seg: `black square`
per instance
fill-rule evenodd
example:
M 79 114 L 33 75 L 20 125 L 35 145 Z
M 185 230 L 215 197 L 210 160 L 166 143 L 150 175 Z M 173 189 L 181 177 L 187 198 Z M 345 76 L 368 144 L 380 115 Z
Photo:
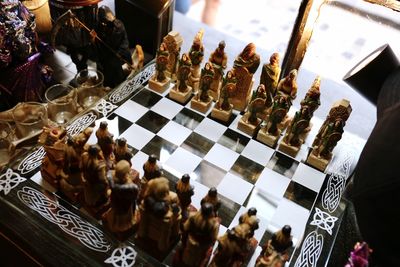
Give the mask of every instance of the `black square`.
M 226 174 L 226 171 L 216 166 L 211 163 L 204 160 L 202 160 L 199 165 L 198 165 L 194 171 L 197 177 L 196 181 L 200 182 L 201 184 L 205 185 L 210 188 L 211 187 L 217 187 L 218 185 Z
M 150 108 L 154 106 L 154 105 L 163 97 L 149 90 L 145 89 L 141 90 L 141 91 L 131 98 L 134 101 L 148 108 Z
M 170 120 L 150 110 L 144 114 L 136 123 L 136 124 L 141 126 L 145 128 L 154 133 L 156 133 L 162 129 L 169 121 Z
M 253 184 L 255 184 L 255 183 L 260 175 L 264 168 L 263 166 L 245 157 L 240 155 L 238 159 L 236 160 L 231 169 L 230 172 Z
M 288 186 L 284 195 L 284 197 L 292 201 L 309 210 L 311 210 L 312 207 L 317 197 L 317 193 L 310 189 L 296 182 L 292 181 L 291 181 Z
M 187 108 L 183 108 L 172 120 L 192 130 L 194 130 L 200 123 L 204 118 L 205 117 Z
M 157 156 L 158 159 L 161 159 L 161 150 L 164 158 L 166 151 L 169 155 L 168 157 L 179 147 L 170 142 L 156 135 L 151 140 L 140 150 L 148 155 L 149 155 L 153 154 Z
M 293 175 L 297 168 L 299 164 L 299 162 L 293 159 L 288 156 L 276 151 L 273 155 L 270 160 L 267 164 L 266 166 L 271 169 L 283 175 L 288 178 L 292 178 Z
M 221 202 L 221 206 L 219 210 L 218 211 L 218 215 L 221 219 L 221 224 L 226 227 L 229 227 L 240 208 L 241 206 L 235 202 L 219 194 L 218 195 Z M 239 224 L 239 222 L 236 223 Z
M 217 143 L 218 143 L 238 153 L 241 153 L 246 145 L 247 145 L 250 139 L 250 138 L 247 137 L 233 130 L 228 128 L 220 138 Z
M 117 136 L 121 135 L 127 129 L 133 124 L 132 122 L 114 113 L 107 117 L 109 118 L 106 119 L 113 120 L 117 120 L 118 126 L 118 134 Z
M 175 189 L 177 182 L 181 179 L 179 178 L 167 171 L 163 169 L 162 173 L 164 173 L 161 175 L 169 180 L 169 185 L 170 191 L 176 192 L 176 189 Z
M 195 132 L 192 132 L 186 139 L 181 146 L 183 148 L 198 156 L 202 158 L 208 153 L 210 149 L 214 146 L 215 142 L 214 142 L 203 136 Z

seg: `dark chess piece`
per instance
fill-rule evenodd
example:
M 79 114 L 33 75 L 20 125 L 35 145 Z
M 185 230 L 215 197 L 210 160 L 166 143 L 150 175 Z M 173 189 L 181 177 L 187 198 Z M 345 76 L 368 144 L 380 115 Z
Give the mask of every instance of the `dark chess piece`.
M 246 212 L 246 213 L 241 215 L 239 218 L 239 223 L 241 224 L 245 223 L 251 226 L 251 232 L 252 230 L 251 237 L 255 236 L 254 235 L 254 231 L 258 229 L 259 227 L 259 221 L 256 216 L 257 214 L 257 209 L 253 207 Z
M 133 183 L 133 178 L 131 174 L 131 167 L 129 162 L 125 160 L 121 160 L 116 164 L 115 169 L 110 177 L 108 177 L 111 189 L 111 207 L 103 217 L 103 225 L 117 236 L 118 240 L 125 240 L 134 233 L 134 228 L 137 222 L 136 207 L 136 199 L 138 195 L 138 186 Z
M 114 153 L 115 158 L 115 162 L 117 163 L 122 160 L 125 160 L 132 166 L 131 160 L 133 156 L 133 154 L 131 150 L 129 148 L 127 144 L 127 140 L 123 137 L 116 140 L 116 145 Z
M 190 177 L 188 174 L 184 174 L 181 179 L 177 182 L 175 189 L 178 197 L 182 213 L 182 217 L 184 221 L 185 220 L 187 219 L 189 214 L 189 207 L 192 201 L 191 198 L 194 194 L 194 187 L 190 185 Z
M 162 172 L 160 168 L 157 163 L 157 157 L 153 154 L 149 156 L 147 161 L 145 162 L 143 166 L 144 176 L 141 178 L 140 183 L 141 184 L 140 188 L 139 201 L 142 200 L 146 190 L 147 184 L 151 179 L 157 178 L 162 176 Z
M 218 236 L 219 225 L 220 225 L 217 218 L 213 216 L 213 205 L 209 203 L 204 203 L 201 207 L 201 209 L 189 217 L 184 224 L 182 235 L 182 241 L 181 246 L 177 251 L 174 257 L 173 266 L 186 267 L 202 267 L 206 266 L 210 258 L 213 246 Z
M 279 53 L 273 53 L 270 58 L 270 62 L 268 64 L 264 64 L 262 70 L 262 72 L 260 78 L 260 84 L 263 84 L 267 93 L 274 97 L 276 93 L 276 89 L 278 85 L 281 69 L 279 65 Z
M 108 130 L 108 124 L 105 120 L 100 123 L 99 129 L 96 131 L 97 143 L 101 150 L 105 160 L 107 164 L 107 168 L 109 169 L 113 169 L 114 159 L 115 159 L 113 151 L 114 151 L 114 145 L 113 134 L 111 134 Z
M 208 192 L 206 196 L 201 200 L 201 205 L 203 205 L 205 203 L 209 203 L 213 205 L 214 216 L 218 217 L 218 211 L 221 206 L 221 202 L 218 197 L 218 193 L 216 188 L 215 187 L 211 187 Z

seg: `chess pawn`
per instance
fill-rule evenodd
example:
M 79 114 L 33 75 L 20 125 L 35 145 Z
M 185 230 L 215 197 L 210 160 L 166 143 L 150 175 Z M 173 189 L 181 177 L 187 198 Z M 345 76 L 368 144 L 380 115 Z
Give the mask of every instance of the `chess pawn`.
M 116 140 L 116 145 L 114 153 L 115 159 L 115 163 L 117 163 L 122 160 L 125 160 L 132 166 L 131 160 L 133 156 L 133 155 L 127 144 L 127 140 L 123 137 Z
M 149 88 L 156 91 L 160 93 L 163 93 L 169 86 L 170 82 L 170 78 L 166 76 L 167 66 L 168 65 L 169 53 L 167 47 L 165 43 L 161 43 L 160 47 L 157 51 L 156 58 L 156 67 L 155 65 L 156 70 L 155 74 L 149 79 Z
M 194 194 L 194 187 L 190 185 L 190 177 L 188 174 L 184 174 L 181 179 L 177 182 L 175 189 L 178 197 L 181 209 L 182 215 L 182 219 L 185 220 L 188 218 L 189 211 L 188 210 L 191 203 L 191 198 Z
M 209 203 L 213 205 L 213 212 L 215 217 L 219 216 L 218 215 L 218 211 L 221 206 L 221 202 L 218 197 L 217 189 L 215 187 L 211 187 L 208 192 L 206 196 L 201 200 L 201 205 L 203 205 L 205 203 Z
M 230 102 L 229 97 L 230 99 L 230 93 L 235 91 L 237 81 L 234 70 L 233 69 L 229 71 L 228 71 L 225 78 L 224 77 L 223 82 L 221 90 L 219 96 L 219 98 L 213 109 L 211 113 L 211 116 L 216 119 L 226 122 L 228 122 L 231 117 L 232 113 L 233 106 Z
M 204 31 L 202 28 L 196 35 L 194 39 L 191 47 L 188 53 L 192 64 L 191 69 L 191 74 L 189 78 L 189 84 L 193 89 L 194 92 L 197 92 L 199 86 L 200 76 L 200 67 L 202 60 L 203 62 L 204 54 L 204 47 L 202 42 L 203 34 L 204 36 Z
M 297 69 L 292 69 L 287 76 L 279 81 L 276 94 L 282 94 L 288 96 L 289 103 L 289 107 L 291 106 L 292 102 L 296 97 L 298 88 L 296 78 L 297 80 Z
M 280 66 L 279 65 L 279 53 L 273 53 L 270 58 L 270 62 L 268 64 L 264 64 L 262 70 L 262 72 L 260 78 L 260 84 L 264 84 L 266 92 L 273 97 L 275 96 L 281 70 Z
M 213 215 L 213 205 L 209 203 L 205 203 L 201 206 L 201 210 L 191 215 L 184 224 L 182 235 L 182 241 L 181 246 L 177 251 L 174 257 L 173 266 L 198 267 L 202 267 L 206 266 L 210 258 L 213 246 L 218 236 L 219 224 L 218 220 Z
M 179 61 L 179 64 L 177 74 L 177 81 L 174 87 L 170 90 L 169 95 L 169 97 L 181 103 L 186 103 L 187 100 L 191 97 L 192 93 L 192 88 L 188 83 L 189 78 L 192 64 L 190 59 L 188 55 L 184 53 Z
M 219 94 L 222 80 L 224 76 L 224 69 L 226 68 L 227 64 L 227 55 L 224 50 L 226 45 L 224 41 L 221 41 L 218 45 L 214 52 L 212 52 L 210 56 L 209 61 L 212 65 L 215 71 L 215 74 L 212 82 L 210 86 L 210 94 L 213 99 L 216 100 L 219 98 Z
M 213 99 L 209 94 L 210 87 L 213 80 L 213 79 L 215 72 L 211 63 L 207 62 L 201 72 L 199 91 L 193 99 L 192 97 L 191 103 L 191 107 L 205 114 L 210 107 Z
M 253 207 L 239 217 L 239 223 L 241 224 L 245 223 L 249 225 L 251 230 L 251 233 L 249 237 L 253 237 L 254 235 L 254 231 L 258 229 L 259 227 L 259 221 L 256 216 L 257 212 L 257 209 Z
M 115 169 L 112 173 L 111 177 L 109 177 L 109 181 L 111 189 L 111 207 L 103 217 L 103 225 L 117 236 L 118 240 L 125 240 L 132 234 L 137 221 L 137 217 L 135 213 L 136 207 L 136 200 L 138 193 L 138 187 L 132 182 L 131 168 L 130 163 L 125 160 L 121 160 L 116 164 Z
M 101 150 L 107 165 L 108 170 L 113 168 L 114 155 L 113 153 L 114 147 L 114 143 L 113 136 L 108 130 L 108 123 L 105 121 L 101 121 L 100 124 L 99 128 L 96 132 L 95 134 L 97 138 L 97 143 Z
M 142 178 L 140 182 L 140 188 L 139 201 L 142 200 L 145 193 L 147 187 L 147 183 L 151 180 L 155 178 L 161 177 L 162 173 L 161 169 L 157 163 L 157 157 L 153 154 L 148 157 L 148 159 L 143 165 L 144 176 Z

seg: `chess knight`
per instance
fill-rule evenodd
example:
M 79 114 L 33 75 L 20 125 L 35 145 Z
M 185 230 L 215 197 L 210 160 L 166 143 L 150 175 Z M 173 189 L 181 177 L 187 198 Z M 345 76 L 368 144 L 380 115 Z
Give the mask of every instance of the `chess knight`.
M 149 88 L 156 91 L 160 93 L 162 93 L 167 89 L 168 89 L 170 83 L 170 79 L 166 74 L 169 55 L 166 44 L 165 43 L 161 43 L 160 47 L 157 52 L 156 59 L 156 70 L 155 74 L 151 77 L 148 83 L 149 84 Z

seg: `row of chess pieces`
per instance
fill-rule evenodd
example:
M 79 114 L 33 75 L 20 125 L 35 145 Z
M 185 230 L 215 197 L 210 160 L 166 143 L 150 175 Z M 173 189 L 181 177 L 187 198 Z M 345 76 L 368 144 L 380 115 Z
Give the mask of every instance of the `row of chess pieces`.
M 149 254 L 160 260 L 164 258 L 180 240 L 172 261 L 174 266 L 241 266 L 249 261 L 259 242 L 254 238 L 254 231 L 260 227 L 256 208 L 251 208 L 239 218 L 239 224 L 218 238 L 221 219 L 217 215 L 221 205 L 216 188 L 211 188 L 201 202 L 200 211 L 191 205 L 194 188 L 190 183 L 190 176 L 185 173 L 177 183 L 174 192 L 170 191 L 169 182 L 165 177 L 155 155 L 150 155 L 143 167 L 144 175 L 139 179 L 139 172 L 132 167 L 131 162 L 132 154 L 124 138 L 115 140 L 109 131 L 107 121 L 102 121 L 96 131 L 97 143 L 89 146 L 87 142 L 93 133 L 93 128 L 88 128 L 74 137 L 69 137 L 63 127 L 44 128 L 38 142 L 44 146 L 46 154 L 42 162 L 41 173 L 43 178 L 67 197 L 70 202 L 82 205 L 86 211 L 98 220 L 102 220 L 102 224 L 106 230 L 114 234 L 116 238 L 122 241 L 134 236 L 136 244 Z M 272 237 L 264 246 L 257 260 L 257 266 L 279 266 L 271 263 L 283 265 L 288 259 L 288 250 L 292 245 L 291 227 L 287 225 L 272 235 Z M 215 242 L 218 242 L 217 249 L 212 253 Z
M 285 77 L 279 80 L 281 73 L 278 53 L 273 53 L 270 58 L 270 62 L 263 65 L 259 85 L 253 93 L 252 88 L 254 81 L 253 76 L 260 64 L 260 58 L 253 43 L 248 44 L 236 58 L 232 69 L 224 73 L 227 62 L 227 56 L 225 52 L 225 42 L 221 41 L 201 70 L 201 64 L 204 58 L 204 47 L 202 41 L 204 31 L 200 30 L 195 37 L 188 53 L 183 53 L 179 58 L 182 39 L 178 32 L 171 32 L 164 38 L 156 55 L 156 72 L 150 79 L 148 85 L 150 89 L 162 93 L 170 87 L 170 82 L 175 83 L 169 92 L 170 98 L 185 105 L 190 98 L 192 108 L 204 113 L 208 112 L 214 100 L 216 102 L 211 111 L 212 117 L 223 122 L 228 122 L 232 116 L 232 109 L 245 112 L 238 124 L 238 129 L 252 136 L 256 136 L 257 140 L 271 147 L 275 147 L 279 139 L 286 129 L 284 137 L 280 143 L 278 149 L 292 157 L 296 156 L 305 140 L 312 126 L 310 122 L 315 111 L 320 106 L 320 77 L 317 77 L 301 102 L 300 110 L 290 119 L 288 113 L 293 101 L 297 95 L 297 70 L 293 70 Z M 351 106 L 348 100 L 343 99 L 334 103 L 325 121 L 321 127 L 312 145 L 312 150 L 307 159 L 307 163 L 324 172 L 332 157 L 332 152 L 337 143 L 341 138 L 345 124 L 352 110 Z

